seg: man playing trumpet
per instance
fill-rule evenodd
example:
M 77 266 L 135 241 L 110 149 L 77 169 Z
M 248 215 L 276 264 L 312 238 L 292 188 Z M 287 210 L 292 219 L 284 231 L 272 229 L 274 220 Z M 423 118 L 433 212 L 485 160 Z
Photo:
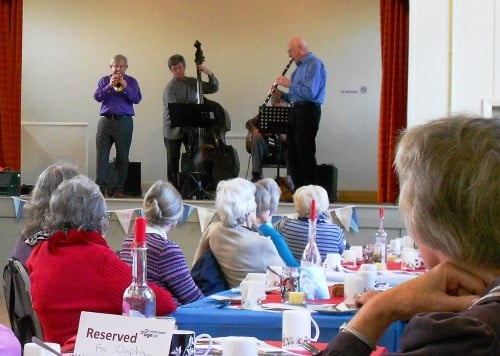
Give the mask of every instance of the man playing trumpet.
M 94 94 L 94 99 L 101 103 L 100 114 L 101 118 L 98 124 L 96 139 L 96 182 L 104 196 L 108 185 L 111 190 L 107 194 L 116 198 L 125 197 L 123 192 L 128 170 L 128 160 L 133 130 L 134 104 L 138 104 L 143 99 L 137 80 L 131 76 L 125 74 L 128 67 L 127 58 L 122 55 L 115 55 L 110 64 L 111 75 L 106 75 L 99 80 L 97 88 Z M 115 143 L 116 157 L 113 178 L 114 182 L 107 182 L 108 173 L 109 156 L 112 144 Z

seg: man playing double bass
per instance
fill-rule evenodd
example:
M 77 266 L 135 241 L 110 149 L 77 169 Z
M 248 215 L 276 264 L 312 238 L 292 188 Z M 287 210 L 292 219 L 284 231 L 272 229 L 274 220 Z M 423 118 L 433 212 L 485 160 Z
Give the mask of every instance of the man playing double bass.
M 178 179 L 179 166 L 181 145 L 184 144 L 187 153 L 191 155 L 195 154 L 199 145 L 198 135 L 199 129 L 187 127 L 172 127 L 168 107 L 168 103 L 197 103 L 197 78 L 185 76 L 186 63 L 184 57 L 178 53 L 170 57 L 168 61 L 168 66 L 173 76 L 163 92 L 163 128 L 164 142 L 167 152 L 167 179 L 180 191 Z M 197 67 L 200 72 L 205 73 L 208 77 L 208 82 L 203 81 L 202 84 L 203 93 L 208 94 L 217 92 L 219 87 L 219 83 L 213 72 L 200 63 Z

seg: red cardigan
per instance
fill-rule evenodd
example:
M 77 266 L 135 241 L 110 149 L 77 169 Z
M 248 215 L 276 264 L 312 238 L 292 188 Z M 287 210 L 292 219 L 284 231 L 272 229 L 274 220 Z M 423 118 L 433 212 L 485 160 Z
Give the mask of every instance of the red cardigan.
M 35 247 L 26 264 L 28 270 L 30 274 L 33 308 L 39 317 L 44 334 L 45 341 L 58 343 L 62 345 L 70 338 L 76 336 L 81 311 L 88 311 L 113 314 L 121 314 L 123 293 L 131 283 L 132 277 L 131 268 L 118 257 L 99 233 L 74 230 L 70 230 L 66 233 L 61 231 L 55 233 L 48 240 L 44 241 Z M 175 311 L 176 305 L 169 292 L 150 283 L 156 296 L 156 315 L 165 315 Z

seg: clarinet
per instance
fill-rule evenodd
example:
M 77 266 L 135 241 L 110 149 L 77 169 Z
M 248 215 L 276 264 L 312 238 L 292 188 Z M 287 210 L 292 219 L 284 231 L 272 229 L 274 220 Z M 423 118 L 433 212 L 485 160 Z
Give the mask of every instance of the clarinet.
M 270 90 L 262 106 L 266 106 L 271 98 L 276 89 L 277 89 L 278 85 L 277 83 L 273 83 L 273 85 Z M 287 64 L 282 73 L 281 76 L 284 76 L 287 72 L 293 61 L 293 59 L 290 59 L 289 63 Z

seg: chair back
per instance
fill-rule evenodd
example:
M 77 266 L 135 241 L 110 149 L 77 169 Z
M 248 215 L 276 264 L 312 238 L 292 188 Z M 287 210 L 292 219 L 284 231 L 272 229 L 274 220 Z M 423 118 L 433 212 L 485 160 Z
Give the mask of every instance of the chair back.
M 15 257 L 11 257 L 3 270 L 3 290 L 12 330 L 20 342 L 22 347 L 27 343 L 31 342 L 34 335 L 43 341 L 43 334 L 41 326 L 37 316 L 32 307 L 31 290 L 29 275 L 24 265 Z

